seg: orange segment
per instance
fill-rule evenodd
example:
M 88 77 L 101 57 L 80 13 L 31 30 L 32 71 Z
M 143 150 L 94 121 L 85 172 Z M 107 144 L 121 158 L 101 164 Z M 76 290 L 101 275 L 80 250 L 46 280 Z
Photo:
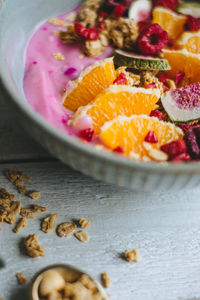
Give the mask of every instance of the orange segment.
M 84 107 L 80 107 L 73 117 L 71 123 L 75 128 L 85 117 L 85 116 L 89 117 L 91 121 L 91 126 L 94 130 L 97 135 L 100 131 L 100 127 L 107 121 L 111 120 L 120 115 L 123 116 L 130 116 L 134 114 L 138 115 L 141 114 L 145 114 L 149 115 L 156 103 L 160 97 L 160 93 L 159 89 L 148 89 L 133 87 L 122 85 L 113 85 L 98 95 L 95 100 L 88 105 Z
M 188 52 L 193 53 L 200 54 L 200 31 L 196 31 L 198 32 L 185 32 L 181 35 L 177 41 L 176 40 L 175 47 L 178 49 L 186 49 Z
M 182 130 L 178 127 L 171 123 L 160 121 L 156 118 L 142 115 L 138 116 L 134 115 L 130 117 L 118 117 L 111 121 L 106 123 L 101 129 L 100 138 L 103 144 L 110 149 L 114 150 L 120 145 L 124 150 L 125 155 L 128 155 L 132 152 L 139 155 L 140 159 L 141 158 L 146 155 L 146 150 L 143 144 L 145 138 L 147 134 L 150 130 L 155 132 L 158 139 L 158 144 L 150 144 L 157 149 L 159 149 L 161 145 L 165 144 L 174 140 L 183 138 L 183 134 Z
M 112 58 L 110 58 L 103 61 L 98 62 L 91 66 L 85 69 L 80 75 L 78 79 L 72 81 L 68 84 L 67 91 L 63 98 L 63 104 L 66 108 L 70 110 L 75 111 L 81 106 L 87 105 L 91 101 L 103 90 L 113 83 L 116 78 L 116 74 Z
M 184 29 L 184 25 L 186 21 L 186 16 L 181 15 L 174 12 L 166 8 L 160 7 L 155 7 L 153 11 L 153 18 L 152 23 L 157 23 L 166 31 L 167 31 L 169 38 L 176 39 L 179 35 L 183 33 Z
M 189 53 L 185 50 L 171 50 L 163 49 L 162 52 L 164 56 L 165 59 L 167 59 L 171 67 L 171 71 L 170 69 L 169 74 L 174 80 L 176 75 L 179 71 L 185 72 L 185 76 L 181 84 L 183 86 L 187 84 L 193 83 L 196 82 L 200 82 L 200 71 L 199 73 L 200 67 L 200 55 L 196 54 Z

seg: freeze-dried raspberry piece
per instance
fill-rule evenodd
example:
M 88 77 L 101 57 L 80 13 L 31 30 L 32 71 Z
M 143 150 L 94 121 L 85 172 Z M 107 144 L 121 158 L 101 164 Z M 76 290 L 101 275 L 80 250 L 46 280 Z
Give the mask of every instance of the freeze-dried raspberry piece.
M 184 140 L 177 140 L 170 143 L 166 144 L 162 146 L 161 145 L 161 150 L 166 153 L 169 154 L 169 155 L 171 159 L 183 153 L 185 153 L 187 152 L 187 148 L 186 141 Z
M 162 112 L 158 111 L 160 110 L 155 109 L 154 111 L 153 109 L 150 115 L 150 117 L 157 117 L 161 122 L 162 118 Z
M 165 92 L 169 91 L 169 88 L 165 85 L 163 85 L 163 91 Z
M 185 29 L 187 30 L 194 31 L 198 31 L 200 28 L 200 18 L 195 18 L 191 16 L 188 16 L 185 24 Z
M 122 17 L 126 9 L 124 5 L 117 5 L 114 9 L 114 13 L 115 17 L 119 18 Z
M 144 142 L 154 143 L 158 143 L 158 139 L 155 132 L 153 131 L 149 131 L 147 135 L 144 140 L 146 141 Z
M 181 71 L 177 73 L 176 76 L 175 81 L 176 85 L 180 84 L 184 77 L 185 77 L 185 73 Z
M 183 153 L 181 154 L 180 154 L 176 156 L 172 159 L 172 162 L 180 162 L 187 161 L 191 161 L 191 158 L 189 154 L 187 153 Z
M 79 137 L 89 142 L 92 140 L 94 134 L 94 130 L 91 128 L 86 128 L 88 129 L 81 130 L 79 133 Z
M 155 23 L 156 24 L 151 24 L 146 27 L 141 33 L 139 36 L 138 41 L 138 47 L 140 51 L 144 54 L 148 54 L 155 55 L 160 53 L 163 48 L 167 45 L 168 41 L 168 33 L 164 30 L 161 28 L 159 24 Z
M 79 22 L 75 22 L 74 27 L 75 25 L 75 32 L 80 36 L 87 40 L 97 40 L 99 38 L 99 34 L 97 29 L 95 28 L 91 28 L 89 29 L 85 27 L 80 23 Z
M 122 153 L 120 154 L 124 153 L 124 151 L 123 147 L 119 146 L 117 147 L 116 147 L 113 151 L 117 153 Z
M 153 89 L 157 88 L 156 84 L 154 83 L 149 83 L 145 85 L 145 88 L 148 89 Z
M 124 73 L 120 73 L 117 79 L 115 80 L 114 80 L 113 84 L 122 85 L 126 85 L 127 81 L 127 79 Z
M 174 10 L 175 6 L 178 4 L 178 0 L 153 0 L 154 7 L 155 6 L 160 6 L 171 9 L 172 10 Z
M 92 40 L 90 41 L 94 40 L 98 40 L 99 36 L 99 33 L 97 29 L 95 28 L 91 28 L 90 27 L 89 32 L 87 36 L 87 40 Z
M 199 159 L 200 157 L 200 150 L 199 146 L 200 142 L 200 127 L 194 127 L 196 128 L 191 128 L 186 132 L 185 137 L 186 142 L 188 150 L 188 152 L 191 156 L 191 157 L 195 159 Z

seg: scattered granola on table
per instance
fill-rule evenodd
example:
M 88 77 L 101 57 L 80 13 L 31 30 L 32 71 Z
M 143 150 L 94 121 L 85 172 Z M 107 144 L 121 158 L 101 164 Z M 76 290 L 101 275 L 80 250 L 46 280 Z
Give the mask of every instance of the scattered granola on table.
M 35 258 L 41 256 L 45 256 L 45 252 L 43 247 L 38 244 L 38 236 L 37 234 L 33 234 L 26 237 L 24 242 L 25 248 L 27 252 L 28 255 Z
M 32 208 L 21 208 L 20 213 L 21 216 L 29 219 L 34 219 L 34 213 Z
M 101 274 L 101 279 L 104 287 L 107 288 L 110 286 L 110 282 L 111 282 L 109 277 L 108 276 L 107 272 L 103 272 L 105 273 Z
M 77 228 L 76 224 L 75 224 L 72 222 L 67 222 L 63 223 L 59 225 L 58 224 L 57 231 L 58 236 L 63 237 L 67 237 L 74 233 Z
M 52 215 L 48 217 L 47 217 L 42 221 L 42 225 L 41 228 L 44 233 L 49 233 L 54 229 L 56 220 L 58 216 L 58 214 L 56 213 Z
M 28 223 L 27 222 L 27 218 L 23 217 L 23 219 L 22 217 L 16 226 L 13 230 L 13 232 L 18 233 L 20 230 L 21 232 L 21 229 L 26 227 Z
M 88 233 L 84 230 L 74 233 L 74 235 L 79 241 L 83 242 L 87 242 L 89 239 Z
M 16 217 L 20 212 L 21 206 L 21 202 L 19 201 L 14 201 L 11 205 L 7 212 L 7 213 L 4 219 L 7 223 L 14 224 L 16 221 Z
M 18 272 L 16 275 L 18 282 L 18 283 L 22 285 L 26 283 L 27 281 L 26 277 L 25 276 L 22 272 Z
M 137 248 L 133 250 L 127 250 L 125 253 L 125 257 L 128 262 L 133 262 L 131 261 L 135 262 L 139 262 L 139 249 Z
M 79 221 L 79 223 L 81 227 L 82 228 L 86 228 L 90 227 L 91 223 L 91 221 L 89 220 L 84 219 L 86 218 L 81 218 Z
M 45 212 L 47 210 L 46 207 L 45 207 L 38 205 L 33 205 L 33 213 Z
M 28 196 L 33 199 L 36 200 L 40 198 L 40 196 L 41 196 L 39 191 L 30 191 L 32 192 L 28 192 L 27 195 Z

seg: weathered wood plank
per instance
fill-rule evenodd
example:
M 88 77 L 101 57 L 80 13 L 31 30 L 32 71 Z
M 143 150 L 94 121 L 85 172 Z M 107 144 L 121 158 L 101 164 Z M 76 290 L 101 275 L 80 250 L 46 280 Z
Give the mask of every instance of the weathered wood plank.
M 24 206 L 33 203 L 37 203 L 47 207 L 47 213 L 39 214 L 35 220 L 30 220 L 27 228 L 18 234 L 11 233 L 12 225 L 3 224 L 3 229 L 0 233 L 0 256 L 6 263 L 6 267 L 0 270 L 0 295 L 6 300 L 14 299 L 19 300 L 25 299 L 24 289 L 18 286 L 15 277 L 16 272 L 22 271 L 30 279 L 35 273 L 43 267 L 58 262 L 69 263 L 86 270 L 99 279 L 99 274 L 106 270 L 110 276 L 112 284 L 108 291 L 112 296 L 112 300 L 156 300 L 185 300 L 200 299 L 200 233 L 200 220 L 199 213 L 200 209 L 199 192 L 195 190 L 177 194 L 153 194 L 135 193 L 96 181 L 70 169 L 57 162 L 41 163 L 13 165 L 4 165 L 5 168 L 18 168 L 31 176 L 33 182 L 29 186 L 40 190 L 42 196 L 40 200 L 34 201 L 24 196 L 21 198 Z M 58 238 L 54 232 L 48 235 L 40 231 L 40 221 L 42 217 L 57 211 L 59 215 L 57 223 L 85 217 L 92 220 L 92 224 L 88 231 L 91 239 L 87 244 L 82 244 L 73 237 L 67 238 Z M 45 258 L 32 259 L 24 255 L 20 249 L 24 237 L 36 231 L 39 235 L 39 240 L 46 250 Z M 141 263 L 128 263 L 121 258 L 121 254 L 127 249 L 131 249 L 137 247 L 141 250 Z M 13 192 L 13 186 L 0 174 L 1 186 Z

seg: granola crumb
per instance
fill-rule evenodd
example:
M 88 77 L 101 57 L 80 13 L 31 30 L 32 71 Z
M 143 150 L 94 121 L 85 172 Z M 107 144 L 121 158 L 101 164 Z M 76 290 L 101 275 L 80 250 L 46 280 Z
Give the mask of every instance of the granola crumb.
M 76 224 L 75 224 L 71 222 L 65 222 L 67 223 L 63 223 L 59 225 L 58 224 L 57 231 L 57 235 L 61 237 L 67 237 L 72 234 L 74 233 L 74 232 L 77 228 Z
M 133 250 L 127 250 L 125 253 L 125 257 L 128 262 L 134 261 L 132 262 L 139 262 L 139 249 L 137 248 Z
M 108 276 L 107 272 L 103 272 L 105 273 L 101 274 L 101 278 L 103 286 L 106 288 L 108 288 L 110 284 L 110 278 Z
M 74 22 L 76 18 L 76 14 L 73 12 L 69 13 L 65 18 L 65 20 L 69 21 Z
M 38 244 L 38 236 L 37 234 L 33 234 L 26 237 L 24 242 L 25 248 L 27 252 L 28 255 L 35 258 L 41 256 L 45 256 L 45 252 L 43 247 Z
M 56 213 L 48 217 L 43 220 L 41 228 L 44 233 L 49 233 L 54 229 L 56 220 L 58 216 L 58 214 Z
M 27 196 L 35 200 L 39 199 L 40 197 L 41 196 L 39 191 L 30 191 L 32 192 L 28 192 Z
M 15 196 L 14 194 L 10 194 L 5 188 L 1 188 L 0 191 L 0 200 L 13 200 Z
M 86 42 L 85 40 L 84 51 L 85 55 L 89 56 L 90 57 L 98 57 L 98 56 L 102 55 L 105 49 L 105 48 L 102 44 L 100 40 L 96 40 L 92 41 L 88 40 Z
M 83 242 L 87 242 L 89 239 L 88 233 L 87 232 L 83 230 L 84 231 L 81 231 L 74 233 L 74 235 L 79 241 Z
M 45 212 L 47 210 L 46 207 L 41 206 L 37 205 L 34 205 L 33 208 L 33 213 Z
M 19 193 L 23 195 L 26 193 L 26 188 L 23 186 L 18 186 L 17 188 Z
M 34 219 L 34 215 L 33 210 L 32 208 L 21 208 L 20 213 L 21 216 L 29 219 Z
M 86 218 L 81 218 L 79 221 L 79 223 L 82 229 L 83 228 L 87 228 L 91 225 L 91 221 L 89 220 L 84 219 Z
M 14 229 L 13 232 L 18 233 L 20 230 L 21 232 L 21 229 L 26 227 L 27 225 L 27 218 L 21 218 L 17 225 Z
M 51 18 L 48 20 L 48 24 L 49 23 L 53 25 L 62 27 L 66 27 L 66 23 L 64 21 L 57 18 Z
M 83 59 L 84 58 L 84 54 L 80 54 L 78 57 L 79 59 Z
M 55 59 L 59 61 L 63 61 L 65 58 L 63 54 L 59 52 L 56 52 L 52 54 Z
M 16 275 L 18 282 L 18 283 L 22 285 L 26 283 L 27 281 L 26 277 L 25 276 L 22 272 L 18 272 Z
M 14 201 L 11 205 L 9 209 L 7 210 L 7 214 L 4 219 L 7 223 L 14 224 L 16 221 L 16 217 L 20 212 L 21 206 L 21 202 L 19 201 Z

